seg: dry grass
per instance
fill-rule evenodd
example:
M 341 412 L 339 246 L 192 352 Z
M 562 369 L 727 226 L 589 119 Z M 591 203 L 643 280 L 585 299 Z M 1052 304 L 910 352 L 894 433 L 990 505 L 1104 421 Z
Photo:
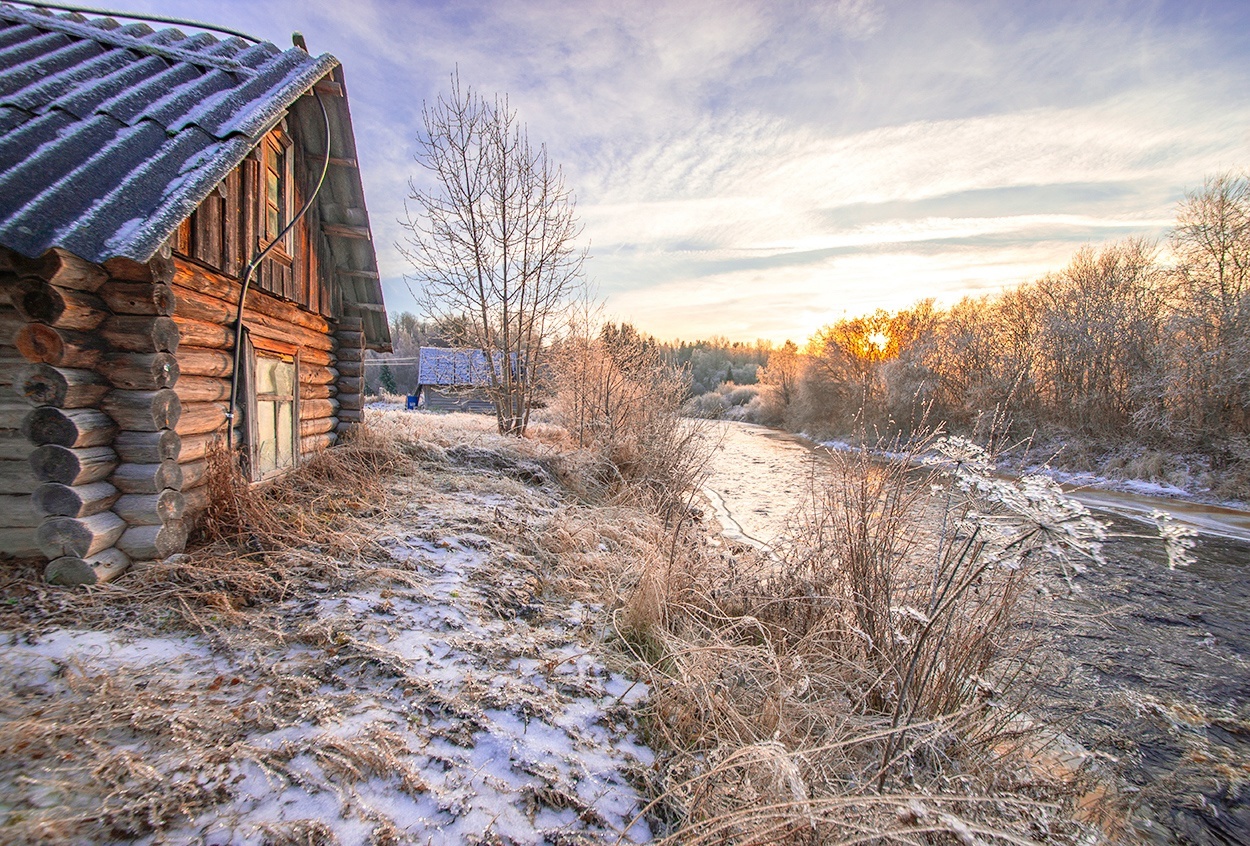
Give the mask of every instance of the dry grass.
M 1015 577 L 952 545 L 943 554 L 920 529 L 927 487 L 891 465 L 847 466 L 834 487 L 813 489 L 808 518 L 779 562 L 747 547 L 726 545 L 685 514 L 674 521 L 671 506 L 684 491 L 653 496 L 654 474 L 604 476 L 604 451 L 577 448 L 561 428 L 536 422 L 525 439 L 501 438 L 491 418 L 470 415 L 377 415 L 353 441 L 307 464 L 281 484 L 250 490 L 215 462 L 213 512 L 203 527 L 203 545 L 178 558 L 77 593 L 43 588 L 33 573 L 8 577 L 1 620 L 14 633 L 58 621 L 105 627 L 190 629 L 226 646 L 242 637 L 292 641 L 336 653 L 335 662 L 354 660 L 385 669 L 388 658 L 336 630 L 332 620 L 277 620 L 269 610 L 277 599 L 407 577 L 373 545 L 379 520 L 401 517 L 412 504 L 397 500 L 386 478 L 455 465 L 431 483 L 500 496 L 522 496 L 535 481 L 557 479 L 577 496 L 540 522 L 461 527 L 506 539 L 529 559 L 536 580 L 605 605 L 605 628 L 651 693 L 642 716 L 648 741 L 663 757 L 657 769 L 640 775 L 655 798 L 647 812 L 672 844 L 1075 842 L 1089 833 L 1070 819 L 1065 785 L 1022 775 L 1002 751 L 1019 745 L 1007 692 L 1023 657 L 1008 621 L 1019 593 Z M 296 778 L 285 765 L 306 753 L 344 784 L 376 776 L 394 777 L 399 790 L 421 792 L 422 775 L 404 769 L 400 740 L 380 728 L 348 738 L 315 738 L 271 751 L 251 748 L 244 732 L 322 718 L 332 706 L 316 694 L 317 681 L 267 670 L 263 681 L 276 694 L 239 712 L 240 697 L 225 691 L 180 688 L 153 678 L 105 677 L 68 668 L 55 697 L 38 699 L 14 690 L 0 700 L 0 773 L 18 773 L 33 760 L 50 762 L 47 791 L 61 802 L 10 820 L 5 836 L 16 842 L 69 842 L 89 832 L 134 837 L 221 802 L 227 763 L 249 761 L 280 780 Z M 265 832 L 272 843 L 332 843 L 323 823 L 299 820 Z M 936 573 L 961 600 L 938 614 L 919 600 L 932 592 Z M 382 819 L 374 841 L 397 842 L 397 833 Z M 940 618 L 941 638 L 919 637 Z M 927 623 L 898 608 L 914 605 Z
M 71 592 L 43 584 L 34 565 L 7 570 L 0 585 L 0 626 L 10 632 L 58 622 L 142 631 L 175 627 L 215 633 L 236 625 L 264 626 L 264 615 L 252 611 L 262 603 L 281 600 L 310 580 L 332 585 L 360 575 L 350 565 L 365 556 L 380 558 L 374 540 L 376 520 L 395 504 L 385 479 L 407 468 L 412 460 L 395 438 L 358 426 L 340 447 L 317 454 L 277 482 L 261 487 L 247 485 L 223 452 L 209 453 L 210 504 L 186 553 L 133 568 L 113 582 Z
M 306 749 L 291 748 L 275 752 L 254 747 L 246 741 L 247 733 L 287 725 L 302 716 L 289 700 L 245 700 L 244 692 L 222 679 L 188 687 L 173 682 L 160 666 L 129 673 L 94 673 L 68 665 L 55 684 L 55 690 L 16 687 L 0 697 L 0 770 L 6 781 L 16 773 L 24 794 L 39 796 L 37 807 L 9 808 L 3 826 L 5 843 L 63 843 L 137 837 L 166 827 L 171 820 L 186 818 L 228 799 L 229 779 L 238 766 L 250 761 L 281 780 L 292 778 L 285 764 Z M 275 674 L 269 681 L 303 686 L 298 679 L 281 679 Z
M 423 774 L 410 768 L 405 738 L 380 724 L 347 734 L 317 728 L 335 726 L 360 696 L 339 680 L 343 673 L 366 673 L 380 688 L 398 684 L 405 700 L 433 707 L 450 720 L 469 706 L 407 673 L 398 657 L 355 633 L 358 621 L 346 616 L 306 616 L 330 598 L 381 589 L 381 597 L 419 581 L 418 562 L 394 558 L 378 539 L 421 525 L 420 536 L 435 544 L 458 536 L 525 553 L 480 592 L 487 610 L 501 617 L 518 611 L 547 587 L 538 569 L 546 554 L 539 541 L 545 526 L 526 521 L 551 510 L 562 432 L 539 425 L 528 439 L 501 438 L 477 416 L 374 415 L 372 425 L 274 484 L 258 488 L 243 485 L 218 456 L 213 465 L 214 506 L 189 552 L 126 574 L 113 583 L 72 591 L 45 586 L 36 567 L 5 573 L 0 622 L 11 637 L 36 642 L 57 628 L 78 632 L 93 628 L 140 637 L 163 631 L 178 644 L 181 631 L 236 673 L 213 679 L 208 658 L 193 658 L 192 669 L 130 662 L 121 671 L 71 663 L 49 677 L 11 686 L 0 699 L 0 841 L 19 843 L 97 842 L 159 834 L 201 814 L 219 815 L 230 803 L 239 769 L 259 769 L 276 791 L 307 784 L 309 761 L 323 781 L 307 789 L 339 792 L 344 809 L 353 806 L 353 786 L 378 779 L 413 797 L 427 790 Z M 262 827 L 240 818 L 238 828 L 273 843 L 334 843 L 325 821 L 298 820 Z M 389 819 L 378 817 L 372 839 L 378 843 L 410 842 Z M 257 747 L 248 738 L 298 727 L 292 741 Z M 471 502 L 498 498 L 493 522 L 481 516 L 481 505 L 454 506 L 460 495 Z M 284 657 L 292 648 L 305 658 L 293 662 Z M 436 513 L 423 513 L 426 502 L 440 503 Z
M 1024 597 L 1029 569 L 1005 565 L 1040 554 L 1057 526 L 1039 526 L 1040 514 L 993 512 L 1017 532 L 977 539 L 970 523 L 989 502 L 963 488 L 957 479 L 904 461 L 882 463 L 863 453 L 850 455 L 826 485 L 817 485 L 790 542 L 771 558 L 748 546 L 724 546 L 698 526 L 674 525 L 636 508 L 609 514 L 598 508 L 570 513 L 546 538 L 564 567 L 564 578 L 609 599 L 614 630 L 651 690 L 646 715 L 649 742 L 668 757 L 653 786 L 652 814 L 670 827 L 665 843 L 971 843 L 1078 842 L 1091 831 L 1072 820 L 1073 784 L 1039 775 L 1018 756 L 1047 743 L 1043 729 L 1019 718 L 1031 654 Z M 948 484 L 935 499 L 929 487 L 943 477 Z

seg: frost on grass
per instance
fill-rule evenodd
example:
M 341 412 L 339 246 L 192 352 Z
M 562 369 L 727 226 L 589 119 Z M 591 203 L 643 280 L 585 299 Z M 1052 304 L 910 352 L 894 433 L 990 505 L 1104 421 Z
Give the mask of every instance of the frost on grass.
M 415 473 L 376 528 L 376 559 L 347 563 L 338 582 L 293 585 L 288 599 L 263 609 L 264 624 L 206 633 L 128 633 L 48 626 L 6 635 L 0 669 L 0 839 L 5 842 L 278 843 L 563 844 L 650 841 L 648 825 L 634 820 L 644 803 L 632 785 L 645 781 L 654 758 L 633 736 L 631 710 L 648 691 L 606 667 L 595 635 L 600 611 L 554 592 L 524 544 L 559 507 L 551 490 L 452 464 Z

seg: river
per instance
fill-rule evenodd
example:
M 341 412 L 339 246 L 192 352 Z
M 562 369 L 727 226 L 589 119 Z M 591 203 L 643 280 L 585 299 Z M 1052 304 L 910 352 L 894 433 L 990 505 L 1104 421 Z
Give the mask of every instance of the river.
M 1041 619 L 1048 645 L 1046 678 L 1029 706 L 1090 751 L 1119 778 L 1118 794 L 1133 823 L 1127 841 L 1164 844 L 1250 844 L 1250 577 L 1250 512 L 1116 492 L 1078 490 L 1070 492 L 1110 525 L 1111 537 L 1104 548 L 1107 564 L 1091 568 L 1074 582 L 1075 591 L 1058 584 Z M 814 476 L 832 471 L 827 451 L 799 437 L 750 424 L 724 423 L 706 487 L 727 536 L 766 547 L 785 531 L 787 518 Z M 1148 515 L 1158 508 L 1198 532 L 1193 565 L 1170 571 L 1161 542 L 1150 537 L 1154 526 Z

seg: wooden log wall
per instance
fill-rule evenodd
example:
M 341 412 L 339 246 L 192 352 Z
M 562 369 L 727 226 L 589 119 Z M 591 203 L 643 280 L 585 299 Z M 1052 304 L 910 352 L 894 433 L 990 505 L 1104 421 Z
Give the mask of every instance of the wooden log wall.
M 364 354 L 363 319 L 353 316 L 345 316 L 339 320 L 335 337 L 338 342 L 336 367 L 337 373 L 338 424 L 335 433 L 341 436 L 347 429 L 363 420 L 363 407 L 361 389 Z M 319 449 L 316 433 L 310 432 L 302 438 L 301 449 Z
M 175 256 L 173 286 L 176 304 L 172 317 L 180 332 L 182 344 L 178 353 L 179 375 L 171 388 L 181 401 L 182 416 L 176 428 L 182 440 L 178 461 L 182 470 L 183 520 L 194 520 L 207 505 L 206 477 L 208 456 L 214 445 L 225 443 L 233 358 L 234 333 L 232 329 L 238 305 L 238 283 L 196 262 Z M 325 317 L 251 287 L 245 304 L 244 319 L 253 346 L 258 352 L 289 356 L 298 360 L 300 453 L 305 454 L 330 445 L 336 438 L 338 403 L 337 341 L 331 324 Z M 245 407 L 240 396 L 236 443 L 242 443 Z
M 181 375 L 177 357 L 182 339 L 173 317 L 177 308 L 177 294 L 173 286 L 175 267 L 171 258 L 155 259 L 143 265 L 121 260 L 109 262 L 110 278 L 99 294 L 112 312 L 103 329 L 109 345 L 104 368 L 113 387 L 101 403 L 101 409 L 111 417 L 118 429 L 111 446 L 119 461 L 107 480 L 119 494 L 110 509 L 126 526 L 115 542 L 116 550 L 134 560 L 161 559 L 184 548 L 187 535 L 183 517 L 182 472 L 176 460 L 180 447 L 178 428 L 184 412 L 182 402 L 175 390 Z
M 0 248 L 0 554 L 47 557 L 46 579 L 63 584 L 93 583 L 114 578 L 134 561 L 161 558 L 185 548 L 188 524 L 209 504 L 205 480 L 214 445 L 224 442 L 229 424 L 242 434 L 243 414 L 229 414 L 239 270 L 256 241 L 258 164 L 248 160 L 180 228 L 173 249 L 144 264 L 118 258 L 97 266 L 58 249 L 33 260 Z M 327 269 L 334 261 L 314 211 L 296 232 L 294 258 L 265 261 L 245 302 L 244 321 L 256 351 L 293 357 L 298 362 L 299 456 L 332 446 L 347 428 L 362 420 L 363 324 L 359 316 L 338 317 L 343 307 Z
M 2 283 L 7 292 L 0 359 L 22 361 L 9 369 L 8 395 L 27 405 L 19 425 L 20 438 L 9 428 L 0 439 L 2 476 L 10 481 L 11 494 L 22 500 L 8 502 L 6 522 L 20 523 L 26 538 L 15 537 L 10 525 L 0 547 L 7 553 L 41 556 L 50 560 L 44 576 L 57 582 L 90 583 L 114 577 L 128 566 L 131 560 L 113 548 L 126 529 L 126 522 L 110 510 L 120 493 L 107 481 L 121 463 L 111 444 L 118 428 L 116 422 L 98 409 L 115 391 L 101 365 L 103 360 L 105 325 L 113 313 L 106 297 L 111 275 L 104 269 L 60 251 L 53 251 L 36 261 L 7 252 L 12 273 Z M 10 415 L 4 422 L 10 427 L 14 421 Z
M 17 374 L 26 361 L 17 351 L 14 340 L 27 321 L 13 304 L 18 295 L 20 277 L 9 270 L 0 272 L 0 363 L 0 460 L 0 553 L 21 557 L 41 555 L 35 536 L 41 517 L 35 510 L 31 495 L 37 484 L 27 460 L 33 446 L 21 431 L 21 425 L 31 407 L 20 394 L 20 385 L 14 385 Z

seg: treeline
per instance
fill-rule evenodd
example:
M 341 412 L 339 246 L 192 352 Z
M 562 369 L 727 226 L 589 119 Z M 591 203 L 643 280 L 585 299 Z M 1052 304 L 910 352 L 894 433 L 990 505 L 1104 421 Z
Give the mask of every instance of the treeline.
M 766 365 L 773 348 L 771 341 L 739 342 L 720 337 L 694 341 L 661 341 L 651 336 L 639 333 L 629 324 L 616 325 L 610 323 L 601 327 L 605 342 L 620 348 L 627 334 L 629 343 L 639 345 L 673 368 L 687 373 L 690 380 L 690 394 L 696 395 L 716 390 L 721 384 L 756 385 L 758 371 Z M 415 389 L 418 374 L 417 359 L 421 346 L 445 347 L 456 346 L 453 339 L 461 337 L 459 327 L 442 325 L 434 321 L 423 320 L 408 312 L 401 312 L 390 319 L 393 350 L 391 354 L 370 354 L 370 361 L 377 361 L 366 370 L 366 390 L 371 393 L 406 393 Z
M 691 381 L 691 390 L 697 394 L 713 391 L 725 382 L 738 385 L 756 385 L 758 370 L 766 365 L 773 348 L 771 341 L 758 340 L 753 343 L 743 342 L 732 342 L 722 336 L 706 340 L 692 341 L 658 342 L 663 359 L 671 365 L 688 370 Z
M 940 423 L 957 432 L 985 436 L 995 413 L 1010 420 L 1014 434 L 1041 433 L 1100 449 L 1129 443 L 1204 456 L 1212 470 L 1250 477 L 1250 178 L 1225 174 L 1212 179 L 1180 204 L 1176 224 L 1162 245 L 1136 239 L 1080 249 L 1066 268 L 1002 294 L 965 299 L 946 310 L 925 299 L 909 309 L 841 320 L 819 331 L 802 350 L 791 344 L 773 351 L 746 403 L 736 385 L 721 385 L 715 392 L 722 408 L 736 409 L 736 417 L 831 437 L 893 435 Z M 697 412 L 716 411 L 706 394 L 690 407 Z

